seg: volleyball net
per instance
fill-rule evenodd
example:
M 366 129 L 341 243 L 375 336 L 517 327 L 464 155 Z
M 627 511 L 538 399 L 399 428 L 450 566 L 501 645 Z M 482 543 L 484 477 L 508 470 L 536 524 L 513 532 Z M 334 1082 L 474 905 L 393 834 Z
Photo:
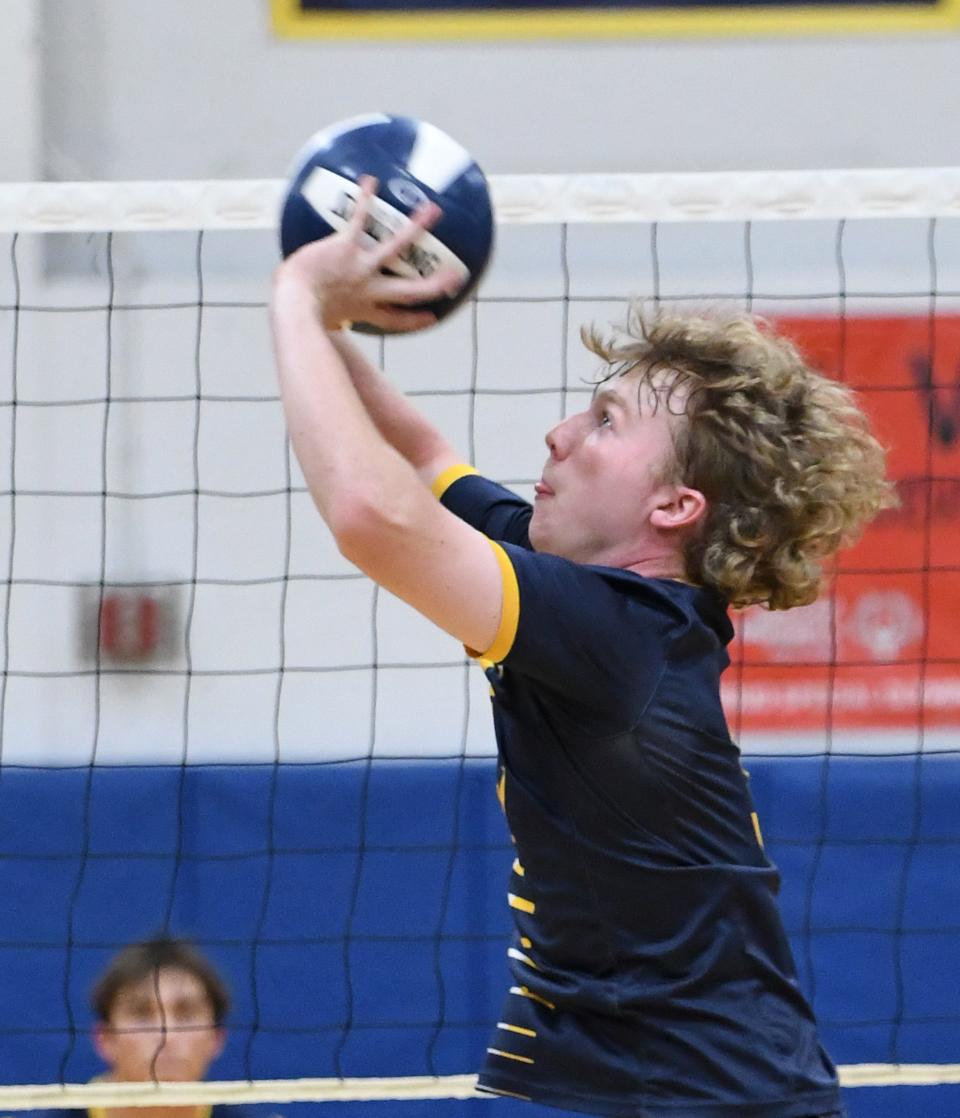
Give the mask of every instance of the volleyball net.
M 2 641 L 0 661 L 0 933 L 0 1109 L 298 1099 L 467 1098 L 506 986 L 508 840 L 493 793 L 494 743 L 484 679 L 456 645 L 343 561 L 315 511 L 285 437 L 265 314 L 282 183 L 274 182 L 11 184 L 0 188 L 0 360 Z M 581 323 L 622 321 L 627 301 L 747 310 L 773 319 L 821 369 L 855 387 L 887 446 L 900 499 L 837 564 L 818 603 L 781 614 L 752 609 L 739 615 L 723 694 L 732 731 L 746 755 L 768 850 L 784 874 L 783 911 L 803 982 L 847 1086 L 960 1083 L 960 810 L 960 561 L 960 170 L 493 178 L 499 237 L 493 265 L 474 299 L 442 325 L 416 336 L 358 340 L 479 470 L 529 496 L 543 466 L 543 433 L 588 398 L 595 362 L 578 341 Z M 90 983 L 121 946 L 160 932 L 192 938 L 227 977 L 236 1002 L 215 1084 L 87 1085 L 99 1066 L 91 1047 Z

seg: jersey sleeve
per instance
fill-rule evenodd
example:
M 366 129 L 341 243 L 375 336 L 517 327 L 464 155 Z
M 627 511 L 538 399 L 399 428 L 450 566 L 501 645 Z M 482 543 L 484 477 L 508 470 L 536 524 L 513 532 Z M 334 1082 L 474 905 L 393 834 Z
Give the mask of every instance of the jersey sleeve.
M 619 570 L 581 565 L 552 555 L 537 553 L 506 542 L 499 548 L 503 583 L 503 610 L 500 628 L 492 645 L 479 655 L 539 682 L 559 706 L 575 707 L 600 732 L 613 732 L 634 726 L 656 690 L 674 645 L 689 626 L 689 618 L 649 580 Z
M 471 466 L 457 465 L 443 472 L 433 484 L 433 492 L 448 510 L 493 540 L 508 542 L 525 549 L 529 549 L 528 525 L 532 512 L 532 506 L 510 490 L 481 476 Z

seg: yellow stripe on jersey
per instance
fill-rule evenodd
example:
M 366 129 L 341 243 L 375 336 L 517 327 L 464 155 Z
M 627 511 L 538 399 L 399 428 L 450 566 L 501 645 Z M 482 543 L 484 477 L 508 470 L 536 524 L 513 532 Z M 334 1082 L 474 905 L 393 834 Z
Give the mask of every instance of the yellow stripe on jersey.
M 477 1088 L 480 1092 L 515 1098 L 525 1101 L 532 1101 L 532 1097 L 501 1089 L 488 1086 L 478 1083 Z
M 536 970 L 539 969 L 534 961 L 522 952 L 515 948 L 509 948 L 507 953 L 509 958 L 519 961 L 525 964 Z
M 520 987 L 510 987 L 509 993 L 514 995 L 528 998 L 537 1002 L 552 1010 L 556 1009 L 555 1004 L 529 990 L 526 986 Z
M 431 486 L 431 491 L 438 500 L 452 484 L 461 478 L 479 472 L 474 468 L 465 464 L 457 464 L 442 471 L 434 480 Z
M 529 938 L 521 936 L 520 939 L 521 946 L 527 949 L 532 948 L 532 942 Z
M 499 543 L 489 540 L 499 564 L 502 582 L 502 600 L 500 624 L 493 641 L 488 649 L 471 655 L 484 658 L 499 663 L 507 656 L 515 640 L 519 619 L 519 590 L 516 573 L 506 552 Z
M 757 812 L 751 812 L 751 819 L 758 844 L 763 849 L 764 844 L 758 816 Z
M 515 858 L 513 863 L 512 870 L 514 873 L 521 877 L 525 875 L 525 872 L 523 867 L 520 863 L 518 859 Z
M 503 1022 L 497 1022 L 497 1028 L 533 1038 L 537 1036 L 537 1032 L 531 1029 Z
M 535 1062 L 533 1058 L 520 1055 L 489 1047 L 485 1050 L 490 1054 L 504 1058 L 528 1064 L 532 1064 Z
M 535 903 L 526 898 L 518 896 L 512 893 L 508 893 L 507 896 L 509 906 L 517 910 L 530 914 L 535 913 Z

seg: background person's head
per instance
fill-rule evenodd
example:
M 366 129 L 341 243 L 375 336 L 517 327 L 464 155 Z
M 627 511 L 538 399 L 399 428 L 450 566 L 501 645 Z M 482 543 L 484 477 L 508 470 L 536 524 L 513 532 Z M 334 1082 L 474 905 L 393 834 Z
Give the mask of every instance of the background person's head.
M 792 344 L 752 317 L 683 316 L 660 313 L 648 317 L 635 305 L 623 330 L 606 339 L 596 330 L 585 331 L 584 342 L 611 366 L 607 379 L 640 372 L 640 387 L 670 383 L 658 393 L 661 404 L 679 419 L 670 425 L 674 447 L 664 480 L 704 494 L 706 512 L 681 541 L 687 579 L 716 589 L 735 607 L 761 603 L 778 610 L 812 602 L 820 589 L 823 560 L 853 540 L 878 511 L 895 503 L 893 487 L 885 478 L 885 454 L 850 390 L 809 367 Z
M 92 1005 L 97 1018 L 94 1035 L 95 1048 L 108 1067 L 111 1080 L 134 1082 L 151 1080 L 190 1081 L 202 1079 L 213 1060 L 221 1053 L 225 1039 L 224 1021 L 229 1009 L 229 996 L 226 986 L 211 964 L 188 941 L 160 937 L 126 947 L 115 956 L 92 990 Z

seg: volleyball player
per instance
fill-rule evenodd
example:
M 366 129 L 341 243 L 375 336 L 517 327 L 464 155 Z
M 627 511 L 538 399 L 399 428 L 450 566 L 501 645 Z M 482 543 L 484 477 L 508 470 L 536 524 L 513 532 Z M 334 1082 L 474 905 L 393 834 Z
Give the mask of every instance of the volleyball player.
M 848 391 L 807 368 L 792 346 L 749 319 L 644 318 L 635 308 L 626 330 L 610 339 L 586 335 L 607 368 L 588 407 L 547 433 L 548 458 L 532 506 L 468 469 L 435 429 L 363 359 L 339 328 L 356 319 L 397 330 L 421 328 L 431 316 L 411 305 L 439 296 L 452 279 L 406 280 L 381 274 L 381 266 L 432 219 L 426 210 L 388 245 L 372 249 L 362 235 L 365 201 L 344 232 L 296 252 L 276 270 L 272 318 L 282 396 L 291 438 L 315 502 L 345 557 L 466 645 L 488 670 L 499 751 L 499 790 L 517 851 L 508 898 L 517 927 L 509 958 L 514 979 L 479 1078 L 482 1088 L 587 1113 L 657 1118 L 811 1118 L 841 1113 L 835 1069 L 819 1043 L 812 1012 L 801 993 L 776 903 L 779 877 L 765 855 L 744 772 L 721 711 L 719 684 L 733 630 L 726 609 L 758 602 L 782 610 L 814 600 L 822 564 L 890 500 L 881 449 Z
M 110 962 L 94 986 L 91 999 L 96 1019 L 93 1036 L 95 1049 L 107 1068 L 97 1081 L 122 1083 L 187 1082 L 202 1080 L 226 1041 L 225 1019 L 231 1002 L 228 989 L 212 964 L 189 941 L 160 937 L 126 946 Z M 90 1110 L 90 1118 L 253 1118 L 259 1108 L 247 1106 L 152 1106 L 144 1107 L 115 1107 Z M 65 1118 L 73 1111 L 50 1111 L 45 1114 Z
M 210 962 L 185 940 L 159 938 L 129 945 L 115 956 L 94 986 L 91 999 L 97 1019 L 94 1034 L 95 1049 L 109 1069 L 102 1078 L 117 1082 L 196 1081 L 204 1078 L 211 1063 L 221 1053 L 225 1040 L 224 1020 L 231 1004 L 227 988 Z M 180 1118 L 176 1113 L 164 1109 L 164 1118 Z

